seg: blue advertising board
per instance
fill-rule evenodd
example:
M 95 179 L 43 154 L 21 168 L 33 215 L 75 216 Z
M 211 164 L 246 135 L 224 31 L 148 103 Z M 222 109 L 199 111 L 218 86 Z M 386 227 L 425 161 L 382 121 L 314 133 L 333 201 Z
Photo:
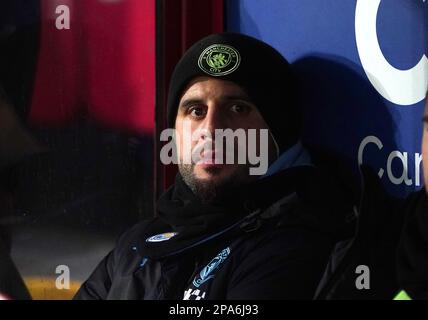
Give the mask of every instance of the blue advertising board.
M 304 113 L 303 141 L 333 150 L 349 159 L 354 167 L 359 163 L 368 164 L 377 172 L 387 190 L 394 195 L 403 196 L 422 187 L 421 140 L 423 126 L 421 121 L 428 82 L 428 0 L 422 0 L 245 0 L 228 0 L 227 5 L 227 30 L 244 33 L 263 40 L 279 50 L 295 67 L 301 82 L 301 97 Z

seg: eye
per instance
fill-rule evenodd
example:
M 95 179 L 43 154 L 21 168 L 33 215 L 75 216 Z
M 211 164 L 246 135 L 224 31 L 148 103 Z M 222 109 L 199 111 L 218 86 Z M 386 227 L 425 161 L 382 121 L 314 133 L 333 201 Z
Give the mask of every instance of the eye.
M 235 113 L 242 113 L 247 112 L 249 111 L 249 107 L 246 106 L 241 104 L 236 104 L 231 106 L 230 110 Z
M 189 108 L 188 112 L 192 117 L 199 118 L 203 117 L 205 114 L 205 108 L 204 108 L 201 106 L 193 106 Z

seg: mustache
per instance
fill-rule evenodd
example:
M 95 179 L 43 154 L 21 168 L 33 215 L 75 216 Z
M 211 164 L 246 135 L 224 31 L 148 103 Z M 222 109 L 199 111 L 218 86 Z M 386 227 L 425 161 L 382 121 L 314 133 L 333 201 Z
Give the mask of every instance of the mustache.
M 207 139 L 202 142 L 197 144 L 191 151 L 192 160 L 196 163 L 200 161 L 212 161 L 216 163 L 226 163 L 226 159 L 228 155 L 237 155 L 240 149 L 237 143 L 230 145 L 224 143 L 220 145 L 217 145 L 215 139 Z

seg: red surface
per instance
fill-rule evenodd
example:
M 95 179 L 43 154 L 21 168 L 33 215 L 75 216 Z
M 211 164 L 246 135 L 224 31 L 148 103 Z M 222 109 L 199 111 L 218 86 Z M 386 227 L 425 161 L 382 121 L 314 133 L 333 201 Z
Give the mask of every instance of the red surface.
M 54 1 L 42 0 L 42 27 L 40 49 L 30 119 L 31 124 L 47 126 L 62 126 L 79 113 L 85 113 L 98 122 L 109 127 L 138 132 L 152 132 L 154 128 L 155 89 L 155 0 L 102 1 L 98 0 L 69 0 L 62 3 L 69 5 L 71 14 L 71 30 L 56 30 L 54 19 L 58 16 L 55 12 Z

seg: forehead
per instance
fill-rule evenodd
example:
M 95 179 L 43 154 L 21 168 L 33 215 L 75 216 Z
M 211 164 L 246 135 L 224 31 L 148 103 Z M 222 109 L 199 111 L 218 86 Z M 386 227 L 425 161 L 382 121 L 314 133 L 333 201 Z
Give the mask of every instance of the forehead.
M 183 92 L 181 99 L 182 100 L 185 98 L 214 98 L 235 97 L 250 100 L 245 90 L 239 85 L 231 81 L 219 79 L 208 77 L 199 77 L 192 80 L 187 86 Z

